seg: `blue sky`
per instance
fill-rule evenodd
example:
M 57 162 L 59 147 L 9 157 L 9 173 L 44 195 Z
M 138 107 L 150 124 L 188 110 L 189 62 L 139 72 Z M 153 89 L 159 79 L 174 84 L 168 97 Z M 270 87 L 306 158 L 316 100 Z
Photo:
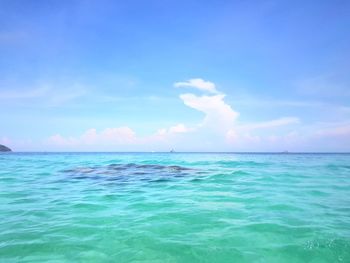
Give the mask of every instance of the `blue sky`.
M 0 5 L 0 142 L 20 151 L 167 151 L 172 148 L 182 151 L 350 151 L 350 1 L 98 1 L 2 1 Z

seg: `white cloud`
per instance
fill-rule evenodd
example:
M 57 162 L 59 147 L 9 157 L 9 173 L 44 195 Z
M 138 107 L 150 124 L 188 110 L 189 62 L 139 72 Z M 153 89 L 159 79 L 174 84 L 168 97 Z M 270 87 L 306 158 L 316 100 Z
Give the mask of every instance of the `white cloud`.
M 182 82 L 177 82 L 173 85 L 176 87 L 192 87 L 203 91 L 207 91 L 211 93 L 218 93 L 218 90 L 217 92 L 216 88 L 215 84 L 209 81 L 206 81 L 200 78 L 195 78 L 193 79 L 189 79 L 188 81 Z
M 131 128 L 127 127 L 106 128 L 100 132 L 93 128 L 86 130 L 83 134 L 74 137 L 70 136 L 63 136 L 59 134 L 54 135 L 45 140 L 44 145 L 58 150 L 91 151 L 89 150 L 116 151 L 128 150 L 137 151 L 142 150 L 146 151 L 157 150 L 166 151 L 177 146 L 182 137 L 177 135 L 189 133 L 194 129 L 186 127 L 184 124 L 178 124 L 171 127 L 158 130 L 156 133 L 145 136 L 137 136 L 135 132 Z
M 225 103 L 224 100 L 225 95 L 223 94 L 208 96 L 207 95 L 199 96 L 192 94 L 181 94 L 180 97 L 183 101 L 185 105 L 202 112 L 205 114 L 204 119 L 200 126 L 204 126 L 216 129 L 226 129 L 233 126 L 235 121 L 239 115 L 239 113 L 233 110 L 231 106 Z
M 89 129 L 79 136 L 73 137 L 65 137 L 59 134 L 51 136 L 45 143 L 63 148 L 67 147 L 76 148 L 92 147 L 105 148 L 109 146 L 122 146 L 133 145 L 137 146 L 154 145 L 169 145 L 179 140 L 184 139 L 186 140 L 190 137 L 184 137 L 179 135 L 193 132 L 200 136 L 215 131 L 220 135 L 229 129 L 234 127 L 235 121 L 240 114 L 224 101 L 225 94 L 219 93 L 215 88 L 215 84 L 210 82 L 206 82 L 200 79 L 193 79 L 185 83 L 177 83 L 176 86 L 190 85 L 191 86 L 195 85 L 199 89 L 216 93 L 211 95 L 197 95 L 189 93 L 180 95 L 181 100 L 189 107 L 204 113 L 204 119 L 189 127 L 182 123 L 166 128 L 159 129 L 155 134 L 141 137 L 137 136 L 133 130 L 128 127 L 108 128 L 99 132 L 95 129 Z
M 180 124 L 173 126 L 169 128 L 169 132 L 172 133 L 184 133 L 189 131 L 192 130 L 188 128 L 183 124 Z
M 190 132 L 194 130 L 193 128 L 189 128 L 184 125 L 185 124 L 180 123 L 167 129 L 165 128 L 159 129 L 156 134 L 157 135 L 162 136 L 175 134 L 184 133 Z
M 277 119 L 263 122 L 251 123 L 252 124 L 243 125 L 239 128 L 248 130 L 265 129 L 272 128 L 282 126 L 301 123 L 300 122 L 299 118 L 293 117 L 284 117 Z
M 214 135 L 210 132 L 216 131 L 230 143 L 236 143 L 238 140 L 241 145 L 261 143 L 262 140 L 268 141 L 268 138 L 262 137 L 253 133 L 255 130 L 264 129 L 272 129 L 277 127 L 286 126 L 300 123 L 299 119 L 295 117 L 284 117 L 272 120 L 241 125 L 237 124 L 236 121 L 239 116 L 239 112 L 235 111 L 231 106 L 224 101 L 225 95 L 216 91 L 219 94 L 207 95 L 201 95 L 201 96 L 189 93 L 180 95 L 180 97 L 186 106 L 190 107 L 204 113 L 205 115 L 202 121 L 197 127 L 197 134 L 201 133 L 205 133 L 209 136 Z M 215 87 L 214 83 L 212 87 Z M 271 141 L 272 136 L 269 140 Z
M 174 84 L 177 87 L 183 87 L 187 86 L 196 88 L 209 93 L 198 95 L 190 93 L 180 94 L 180 98 L 185 105 L 204 114 L 203 119 L 189 126 L 182 123 L 166 128 L 159 129 L 156 133 L 145 136 L 137 136 L 131 128 L 127 127 L 108 128 L 99 132 L 95 129 L 90 129 L 86 131 L 81 135 L 76 137 L 64 137 L 58 134 L 50 137 L 47 141 L 48 144 L 64 148 L 67 147 L 85 149 L 130 149 L 129 145 L 136 149 L 165 149 L 175 147 L 182 144 L 182 147 L 187 147 L 186 142 L 190 142 L 188 148 L 194 140 L 200 147 L 205 143 L 209 143 L 210 147 L 216 147 L 216 143 L 226 147 L 231 147 L 239 146 L 242 150 L 249 146 L 251 150 L 258 149 L 262 147 L 268 148 L 274 144 L 277 148 L 281 147 L 281 143 L 287 145 L 289 141 L 297 141 L 298 134 L 286 135 L 291 132 L 288 128 L 283 130 L 287 134 L 283 134 L 280 130 L 272 130 L 278 127 L 298 124 L 301 121 L 296 117 L 284 117 L 272 120 L 241 125 L 236 122 L 240 114 L 225 102 L 225 95 L 217 90 L 214 83 L 200 79 L 192 79 L 186 82 L 178 82 Z M 255 132 L 262 129 L 267 129 L 269 134 L 267 135 L 262 132 Z M 277 133 L 275 134 L 271 133 L 269 129 Z
M 62 147 L 90 146 L 97 146 L 122 145 L 133 144 L 138 142 L 138 138 L 136 137 L 135 133 L 131 128 L 127 127 L 119 127 L 115 128 L 108 128 L 104 130 L 99 133 L 96 129 L 90 129 L 84 132 L 81 136 L 75 137 L 65 137 L 59 134 L 54 135 L 48 138 L 46 142 L 47 144 Z
M 233 143 L 237 143 L 238 141 L 242 144 L 243 143 L 257 143 L 264 140 L 266 141 L 275 142 L 279 140 L 280 142 L 281 138 L 285 138 L 285 136 L 277 136 L 272 134 L 266 137 L 258 136 L 259 135 L 254 135 L 254 131 L 261 129 L 272 129 L 278 127 L 301 123 L 299 119 L 295 117 L 284 117 L 277 119 L 263 122 L 259 122 L 242 125 L 238 125 L 233 129 L 228 130 L 226 134 L 226 138 L 228 142 Z

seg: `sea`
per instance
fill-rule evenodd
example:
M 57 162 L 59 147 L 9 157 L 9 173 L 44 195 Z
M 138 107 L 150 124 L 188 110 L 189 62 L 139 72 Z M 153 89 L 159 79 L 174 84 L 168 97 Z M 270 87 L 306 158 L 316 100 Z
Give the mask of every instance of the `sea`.
M 166 263 L 225 262 L 291 263 L 304 262 L 316 263 L 350 262 L 350 154 L 303 153 L 5 153 L 0 155 L 0 262 L 8 263 L 15 262 L 152 262 Z

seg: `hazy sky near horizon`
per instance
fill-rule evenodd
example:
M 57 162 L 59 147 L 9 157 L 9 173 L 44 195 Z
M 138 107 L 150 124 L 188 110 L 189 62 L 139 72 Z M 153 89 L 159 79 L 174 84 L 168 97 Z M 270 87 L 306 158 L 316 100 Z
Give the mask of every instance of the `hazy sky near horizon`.
M 172 148 L 181 151 L 350 151 L 350 1 L 325 0 L 317 1 L 128 1 L 32 1 L 0 0 L 0 142 L 18 151 L 167 151 Z

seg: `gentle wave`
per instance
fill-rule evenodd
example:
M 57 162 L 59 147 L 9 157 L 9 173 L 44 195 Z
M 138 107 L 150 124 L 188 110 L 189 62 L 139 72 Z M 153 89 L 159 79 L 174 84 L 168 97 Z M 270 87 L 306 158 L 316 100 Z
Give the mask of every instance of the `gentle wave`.
M 222 262 L 350 262 L 350 175 L 348 171 L 349 155 L 297 155 L 241 154 L 125 154 L 18 154 L 2 155 L 0 161 L 0 262 Z

